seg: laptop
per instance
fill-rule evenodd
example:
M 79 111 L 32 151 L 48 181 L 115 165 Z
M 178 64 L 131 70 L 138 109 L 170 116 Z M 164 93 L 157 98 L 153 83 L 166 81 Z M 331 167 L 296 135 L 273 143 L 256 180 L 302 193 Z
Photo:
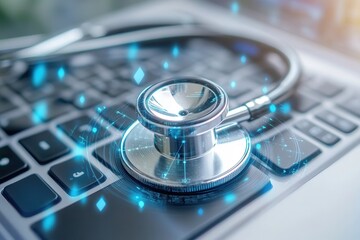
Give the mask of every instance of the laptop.
M 6 54 L 31 46 L 42 40 L 41 32 L 57 32 L 84 21 L 95 19 L 115 30 L 108 36 L 88 39 L 66 46 L 50 56 L 28 61 L 25 70 L 17 75 L 1 73 L 0 85 L 0 239 L 289 239 L 359 239 L 359 193 L 357 183 L 360 179 L 359 146 L 360 103 L 359 60 L 360 15 L 357 11 L 360 1 L 322 1 L 212 0 L 208 1 L 155 1 L 138 3 L 125 7 L 118 3 L 110 2 L 93 3 L 93 9 L 80 3 L 60 2 L 57 9 L 65 9 L 62 15 L 40 14 L 40 25 L 31 17 L 21 25 L 4 25 L 0 47 L 1 53 Z M 148 85 L 175 75 L 201 76 L 220 84 L 228 94 L 231 108 L 236 108 L 246 101 L 274 86 L 281 78 L 281 70 L 258 57 L 262 52 L 250 45 L 241 48 L 234 54 L 219 41 L 209 41 L 203 38 L 186 39 L 178 38 L 166 39 L 166 32 L 205 28 L 237 35 L 250 33 L 266 43 L 267 38 L 292 47 L 299 56 L 302 67 L 302 76 L 293 94 L 260 118 L 241 124 L 251 135 L 252 150 L 251 161 L 245 170 L 229 182 L 211 190 L 184 194 L 170 193 L 148 187 L 130 176 L 121 165 L 121 140 L 126 130 L 138 117 L 135 109 L 137 96 Z M 164 38 L 148 41 L 135 40 L 154 31 L 164 33 Z M 43 4 L 36 11 L 46 8 L 50 14 L 53 7 Z M 10 9 L 9 5 L 1 3 L 0 8 Z

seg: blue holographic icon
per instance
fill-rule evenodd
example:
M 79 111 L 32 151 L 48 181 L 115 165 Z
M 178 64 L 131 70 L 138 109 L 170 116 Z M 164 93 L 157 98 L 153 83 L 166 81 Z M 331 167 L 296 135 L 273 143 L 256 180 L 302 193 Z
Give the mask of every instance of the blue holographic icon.
M 200 217 L 201 216 L 205 213 L 204 212 L 203 208 L 198 208 L 197 213 Z
M 100 212 L 102 212 L 106 205 L 106 203 L 103 197 L 101 197 L 96 204 L 96 206 Z
M 135 82 L 139 85 L 142 81 L 145 75 L 145 74 L 141 67 L 139 67 L 136 72 L 135 71 L 134 78 Z
M 144 208 L 145 204 L 143 201 L 139 201 L 138 204 L 139 208 L 142 209 Z

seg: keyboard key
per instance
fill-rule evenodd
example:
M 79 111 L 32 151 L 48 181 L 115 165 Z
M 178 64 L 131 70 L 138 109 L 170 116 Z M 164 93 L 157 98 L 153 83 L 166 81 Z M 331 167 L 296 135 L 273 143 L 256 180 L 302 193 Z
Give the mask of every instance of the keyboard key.
M 254 149 L 256 155 L 270 167 L 276 174 L 281 175 L 286 175 L 294 173 L 308 162 L 314 158 L 321 153 L 320 149 L 290 131 L 286 130 L 266 140 L 256 144 Z
M 319 102 L 315 100 L 300 93 L 295 93 L 290 99 L 290 101 L 292 108 L 298 112 L 303 113 L 307 112 L 315 107 L 319 105 Z
M 90 145 L 109 136 L 111 134 L 96 121 L 87 116 L 82 116 L 75 119 L 71 120 L 57 126 L 61 129 L 70 137 L 80 146 L 85 147 Z
M 94 150 L 93 155 L 103 164 L 108 168 L 114 172 L 114 173 L 119 175 L 122 172 L 118 170 L 123 168 L 121 166 L 120 169 L 118 164 L 121 162 L 120 154 L 119 152 L 121 140 L 120 139 L 100 147 Z
M 91 107 L 93 107 L 101 102 L 101 98 L 100 98 L 99 94 L 93 91 L 84 91 L 86 92 L 81 92 L 73 95 L 71 103 L 77 108 L 80 109 L 87 109 Z
M 45 100 L 35 103 L 33 107 L 33 111 L 36 116 L 42 121 L 46 122 L 71 111 L 73 109 L 70 104 L 65 103 L 59 99 L 54 99 L 56 100 Z
M 335 144 L 340 141 L 340 138 L 333 134 L 314 124 L 307 120 L 302 120 L 296 124 L 295 127 L 296 128 L 305 134 L 309 136 L 326 145 L 331 146 Z
M 60 201 L 60 197 L 37 175 L 34 174 L 27 177 L 4 188 L 3 194 L 12 205 L 18 210 L 21 215 L 25 217 L 29 217 L 38 213 L 52 206 Z
M 70 152 L 70 148 L 69 148 L 63 143 L 54 135 L 50 131 L 46 130 L 46 131 L 41 132 L 23 139 L 19 141 L 23 146 L 35 159 L 39 164 L 45 164 L 50 162 Z
M 134 106 L 127 103 L 123 103 L 121 104 L 115 105 L 105 109 L 100 114 L 103 118 L 107 120 L 110 124 L 114 126 L 118 129 L 120 130 L 124 130 L 128 128 L 137 118 L 137 114 L 135 109 Z
M 357 125 L 348 120 L 337 115 L 329 111 L 324 111 L 316 115 L 316 117 L 320 120 L 337 129 L 337 130 L 341 131 L 345 133 L 350 133 L 356 129 L 357 127 Z
M 242 122 L 241 125 L 242 126 L 247 129 L 250 134 L 250 136 L 256 136 L 264 134 L 268 131 L 282 124 L 291 119 L 291 116 L 288 114 L 275 113 L 271 113 L 264 116 L 249 122 Z
M 45 84 L 45 85 L 38 88 L 32 87 L 30 87 L 20 92 L 24 99 L 31 103 L 48 97 L 53 96 L 57 94 L 62 91 L 69 91 L 69 89 L 66 85 L 62 84 Z
M 32 118 L 29 113 L 27 113 L 19 116 L 13 117 L 6 119 L 2 119 L 0 122 L 1 128 L 9 135 L 13 135 L 32 127 L 36 125 L 37 120 Z
M 320 94 L 325 97 L 329 97 L 327 98 L 333 97 L 340 93 L 343 89 L 344 88 L 340 86 L 331 82 L 325 81 L 318 79 L 311 79 L 310 81 L 306 83 L 306 86 Z
M 105 181 L 105 176 L 95 167 L 88 162 L 85 158 L 81 157 L 76 157 L 69 160 L 53 166 L 50 169 L 49 173 L 67 193 L 71 196 L 76 196 L 88 190 L 102 182 Z
M 134 87 L 127 82 L 129 81 L 109 81 L 106 86 L 106 88 L 104 92 L 108 95 L 112 97 L 118 97 L 125 93 L 129 91 Z
M 46 217 L 32 225 L 32 229 L 43 239 L 112 239 L 121 236 L 122 239 L 188 239 L 193 238 L 223 219 L 231 213 L 257 196 L 266 192 L 272 188 L 267 176 L 251 165 L 246 173 L 228 185 L 220 188 L 216 191 L 194 195 L 177 195 L 155 192 L 136 183 L 126 177 L 87 197 L 85 204 L 80 201 L 61 210 L 53 215 L 57 221 L 50 230 L 43 227 Z M 73 223 L 75 218 L 78 224 Z M 137 226 L 135 229 L 129 226 Z
M 10 147 L 6 146 L 0 148 L 0 183 L 2 183 L 10 179 L 27 170 L 28 168 L 27 164 L 23 161 L 14 153 Z
M 340 104 L 339 106 L 350 113 L 360 118 L 360 96 L 355 94 L 349 98 L 345 101 Z
M 6 112 L 15 108 L 17 107 L 11 102 L 7 99 L 3 97 L 0 96 L 0 114 Z

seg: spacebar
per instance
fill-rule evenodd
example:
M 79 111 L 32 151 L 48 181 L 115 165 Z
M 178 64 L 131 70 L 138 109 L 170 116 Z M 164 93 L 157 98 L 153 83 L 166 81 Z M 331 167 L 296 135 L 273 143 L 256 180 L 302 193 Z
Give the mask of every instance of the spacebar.
M 246 173 L 214 192 L 200 195 L 185 196 L 174 196 L 156 193 L 142 188 L 131 180 L 124 178 L 91 195 L 85 200 L 81 200 L 33 224 L 32 229 L 43 239 L 171 239 L 186 239 L 195 237 L 243 205 L 271 188 L 271 183 L 266 175 L 251 165 Z

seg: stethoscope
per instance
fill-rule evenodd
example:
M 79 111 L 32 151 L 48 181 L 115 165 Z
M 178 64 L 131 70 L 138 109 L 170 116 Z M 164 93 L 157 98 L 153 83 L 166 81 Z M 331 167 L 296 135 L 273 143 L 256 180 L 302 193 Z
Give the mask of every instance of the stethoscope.
M 84 45 L 89 47 L 74 48 L 69 47 L 61 50 L 65 45 L 76 41 L 84 36 L 76 29 L 49 40 L 51 44 L 41 43 L 27 49 L 21 50 L 10 59 L 2 58 L 0 69 L 3 70 L 15 65 L 13 60 L 41 57 L 53 57 L 105 47 L 109 47 L 134 42 L 159 40 L 178 37 L 185 38 L 199 37 L 204 38 L 220 37 L 246 40 L 270 49 L 282 59 L 288 69 L 281 82 L 272 90 L 243 104 L 239 107 L 229 111 L 229 101 L 226 93 L 220 86 L 209 80 L 202 78 L 190 76 L 183 76 L 171 78 L 154 84 L 142 91 L 137 100 L 138 120 L 133 123 L 122 136 L 120 152 L 122 165 L 129 175 L 148 186 L 162 191 L 179 193 L 194 192 L 212 189 L 230 181 L 244 170 L 249 162 L 252 147 L 249 135 L 238 123 L 258 118 L 267 113 L 271 104 L 276 104 L 289 97 L 295 88 L 301 73 L 301 67 L 298 57 L 292 49 L 267 38 L 247 33 L 235 34 L 219 30 L 195 27 L 179 27 L 175 26 L 144 30 L 128 35 L 113 36 L 105 38 L 93 46 L 89 43 Z M 61 41 L 66 36 L 67 42 Z
M 229 101 L 226 93 L 223 88 L 211 81 L 203 78 L 188 76 L 180 76 L 156 83 L 142 91 L 137 100 L 138 119 L 124 134 L 121 143 L 121 153 L 122 165 L 131 176 L 144 184 L 162 191 L 182 193 L 189 192 L 196 192 L 217 187 L 231 180 L 242 172 L 248 164 L 252 147 L 249 135 L 238 123 L 258 118 L 269 112 L 269 106 L 280 102 L 288 97 L 294 89 L 300 76 L 301 69 L 297 56 L 291 49 L 267 40 L 262 40 L 255 36 L 248 36 L 242 35 L 241 38 L 245 38 L 255 43 L 267 46 L 281 56 L 286 63 L 287 69 L 285 76 L 276 88 L 265 94 L 246 102 L 239 107 L 229 111 Z M 214 33 L 209 32 L 207 36 L 211 37 Z

